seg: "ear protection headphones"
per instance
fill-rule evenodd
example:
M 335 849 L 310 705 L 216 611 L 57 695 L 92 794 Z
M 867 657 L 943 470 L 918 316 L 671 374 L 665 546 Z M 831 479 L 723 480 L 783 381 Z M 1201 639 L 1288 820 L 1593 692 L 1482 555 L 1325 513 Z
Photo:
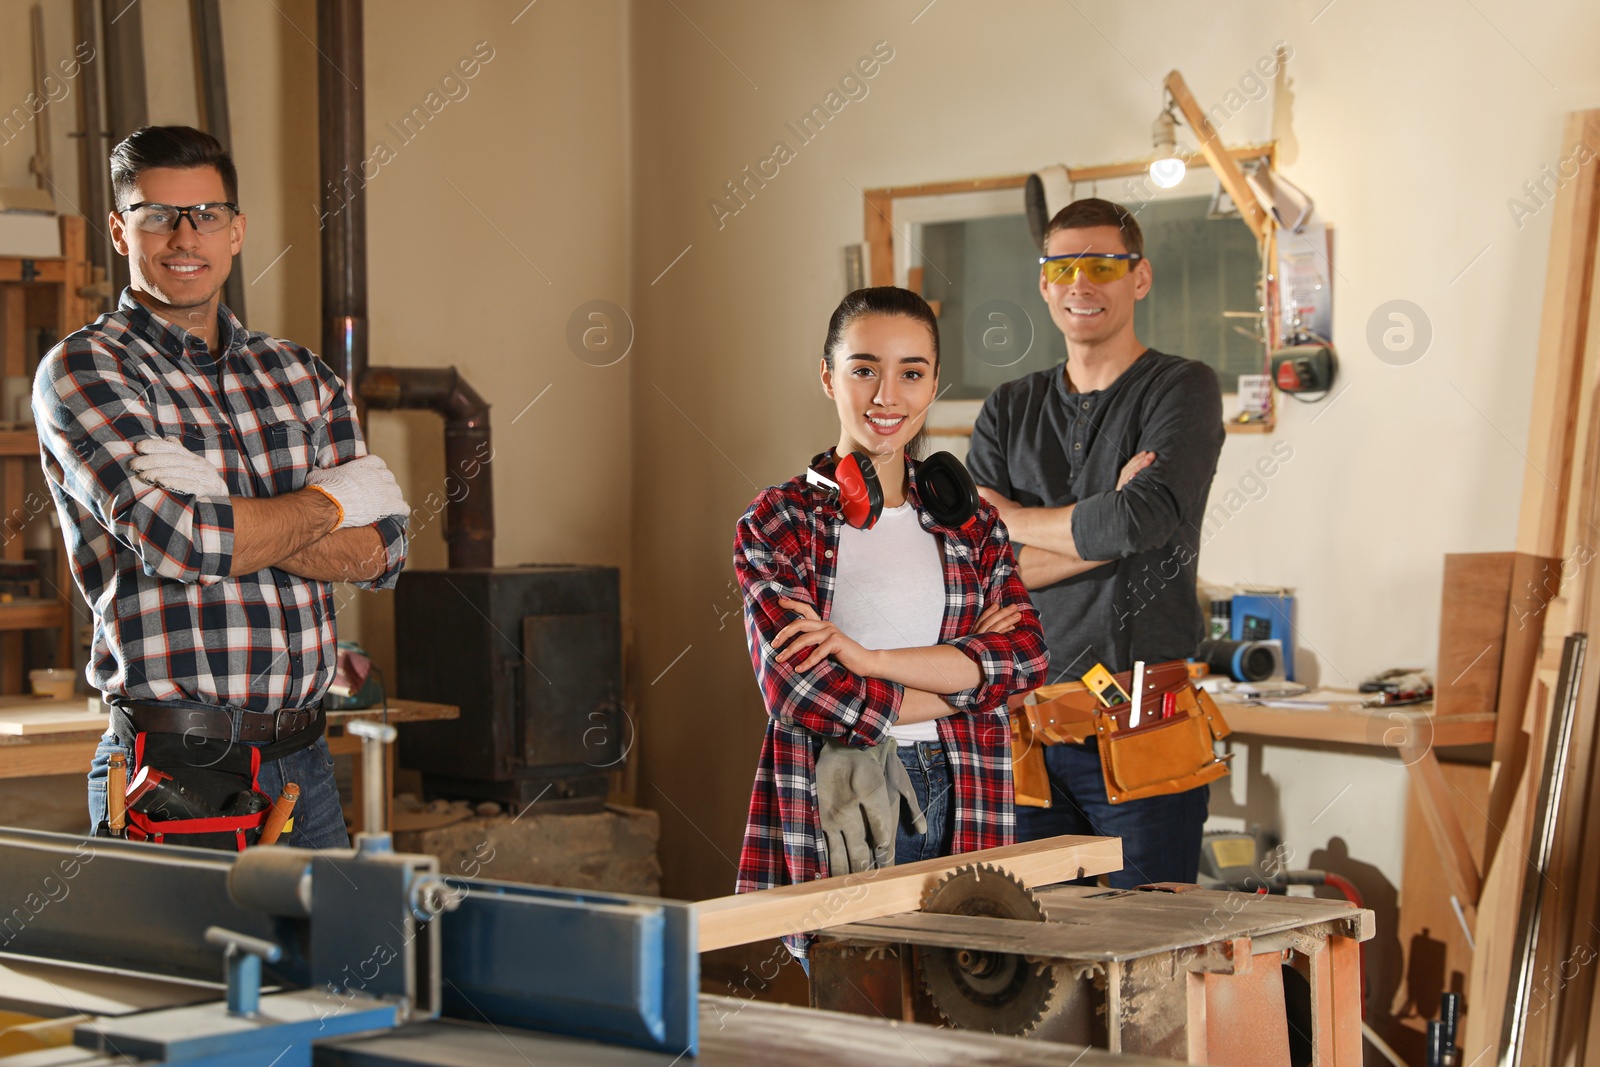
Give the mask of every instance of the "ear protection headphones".
M 961 528 L 977 516 L 979 500 L 975 484 L 963 464 L 952 453 L 941 451 L 920 462 L 912 475 L 923 506 L 939 525 Z M 882 514 L 883 494 L 871 456 L 857 450 L 837 462 L 833 479 L 829 479 L 812 467 L 807 470 L 806 479 L 808 483 L 837 491 L 844 520 L 855 529 L 871 529 Z

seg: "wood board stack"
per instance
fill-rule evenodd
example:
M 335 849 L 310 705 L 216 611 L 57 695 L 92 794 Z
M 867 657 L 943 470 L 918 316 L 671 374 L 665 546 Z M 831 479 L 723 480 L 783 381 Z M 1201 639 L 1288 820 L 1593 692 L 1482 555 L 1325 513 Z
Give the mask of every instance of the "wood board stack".
M 1600 1028 L 1589 1028 L 1589 1017 L 1600 1008 L 1600 987 L 1594 980 L 1595 947 L 1600 941 L 1600 745 L 1596 744 L 1600 705 L 1600 590 L 1593 565 L 1600 560 L 1600 326 L 1594 319 L 1597 247 L 1600 243 L 1600 166 L 1585 166 L 1556 195 L 1518 531 L 1518 558 L 1534 569 L 1512 588 L 1517 626 L 1504 640 L 1527 651 L 1522 658 L 1504 657 L 1495 700 L 1499 716 L 1486 810 L 1475 812 L 1488 826 L 1474 926 L 1463 1062 L 1472 1064 L 1497 1053 L 1505 1020 L 1525 882 L 1536 875 L 1529 858 L 1562 645 L 1569 634 L 1584 633 L 1595 639 L 1577 684 L 1577 700 L 1565 789 L 1551 800 L 1555 848 L 1542 878 L 1543 910 L 1534 951 L 1533 987 L 1526 1000 L 1529 1021 L 1518 1053 L 1524 1064 L 1600 1067 Z M 1571 113 L 1564 132 L 1563 146 L 1588 145 L 1592 155 L 1600 155 L 1600 110 Z M 1470 810 L 1474 798 L 1463 797 L 1457 807 Z M 1511 659 L 1524 669 L 1505 670 Z

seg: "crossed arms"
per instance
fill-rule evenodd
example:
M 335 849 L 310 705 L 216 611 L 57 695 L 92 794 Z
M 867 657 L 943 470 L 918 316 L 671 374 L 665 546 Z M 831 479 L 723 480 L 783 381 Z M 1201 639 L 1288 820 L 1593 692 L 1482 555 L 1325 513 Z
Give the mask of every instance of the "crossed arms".
M 983 509 L 988 529 L 975 538 L 974 567 L 980 583 L 962 591 L 987 606 L 965 633 L 928 648 L 867 651 L 818 616 L 810 581 L 801 575 L 802 565 L 809 574 L 810 554 L 796 530 L 808 521 L 798 504 L 768 494 L 740 522 L 733 557 L 744 597 L 746 634 L 754 669 L 771 719 L 858 747 L 878 745 L 891 725 L 929 721 L 962 712 L 985 715 L 1004 709 L 1007 696 L 1038 685 L 1049 662 L 1038 618 L 1016 572 L 1009 540 L 989 509 Z
M 146 573 L 180 582 L 209 584 L 274 567 L 313 581 L 371 581 L 397 571 L 404 554 L 404 517 L 409 510 L 382 459 L 359 452 L 362 442 L 341 383 L 328 372 L 323 376 L 324 409 L 331 425 L 339 425 L 338 444 L 319 458 L 332 464 L 309 471 L 306 488 L 269 497 L 236 497 L 209 458 L 164 435 L 148 404 L 149 385 L 131 375 L 114 353 L 98 345 L 59 349 L 41 367 L 33 401 L 47 470 L 60 489 L 121 544 L 138 556 Z

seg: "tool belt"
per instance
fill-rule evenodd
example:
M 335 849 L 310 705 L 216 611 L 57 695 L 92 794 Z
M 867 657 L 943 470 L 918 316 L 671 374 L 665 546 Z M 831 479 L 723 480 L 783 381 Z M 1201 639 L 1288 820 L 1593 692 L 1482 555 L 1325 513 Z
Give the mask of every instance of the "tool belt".
M 260 791 L 259 767 L 310 746 L 323 734 L 324 721 L 319 708 L 263 713 L 126 703 L 112 706 L 112 724 L 118 736 L 131 739 L 132 754 L 128 769 L 129 791 L 126 834 L 129 839 L 240 852 L 257 842 L 271 811 L 272 799 Z M 232 742 L 232 715 L 241 715 L 241 742 L 265 735 L 268 745 Z M 142 783 L 147 792 L 137 793 L 135 783 Z
M 1009 702 L 1015 800 L 1021 806 L 1051 807 L 1051 788 L 1042 750 L 1047 745 L 1097 742 L 1109 803 L 1116 804 L 1147 797 L 1185 792 L 1228 774 L 1228 764 L 1216 758 L 1211 744 L 1231 732 L 1210 695 L 1192 684 L 1185 661 L 1176 660 L 1145 667 L 1140 725 L 1130 728 L 1131 703 L 1107 708 L 1081 681 L 1046 686 Z M 1174 694 L 1175 714 L 1162 718 L 1162 695 Z M 1114 676 L 1125 691 L 1131 691 L 1131 672 Z

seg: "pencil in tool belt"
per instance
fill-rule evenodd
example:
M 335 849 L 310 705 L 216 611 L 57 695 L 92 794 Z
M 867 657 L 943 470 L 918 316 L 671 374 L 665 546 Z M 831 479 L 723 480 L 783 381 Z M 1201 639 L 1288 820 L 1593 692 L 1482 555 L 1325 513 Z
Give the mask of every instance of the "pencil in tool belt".
M 263 846 L 275 844 L 282 832 L 291 815 L 300 792 L 297 784 L 290 782 L 285 785 L 283 791 L 274 803 L 272 809 L 264 826 L 258 844 Z
M 1133 691 L 1132 700 L 1132 706 L 1128 723 L 1130 728 L 1138 726 L 1141 720 L 1142 702 L 1144 694 L 1144 677 L 1145 663 L 1141 660 L 1135 660 L 1133 667 L 1131 683 Z

